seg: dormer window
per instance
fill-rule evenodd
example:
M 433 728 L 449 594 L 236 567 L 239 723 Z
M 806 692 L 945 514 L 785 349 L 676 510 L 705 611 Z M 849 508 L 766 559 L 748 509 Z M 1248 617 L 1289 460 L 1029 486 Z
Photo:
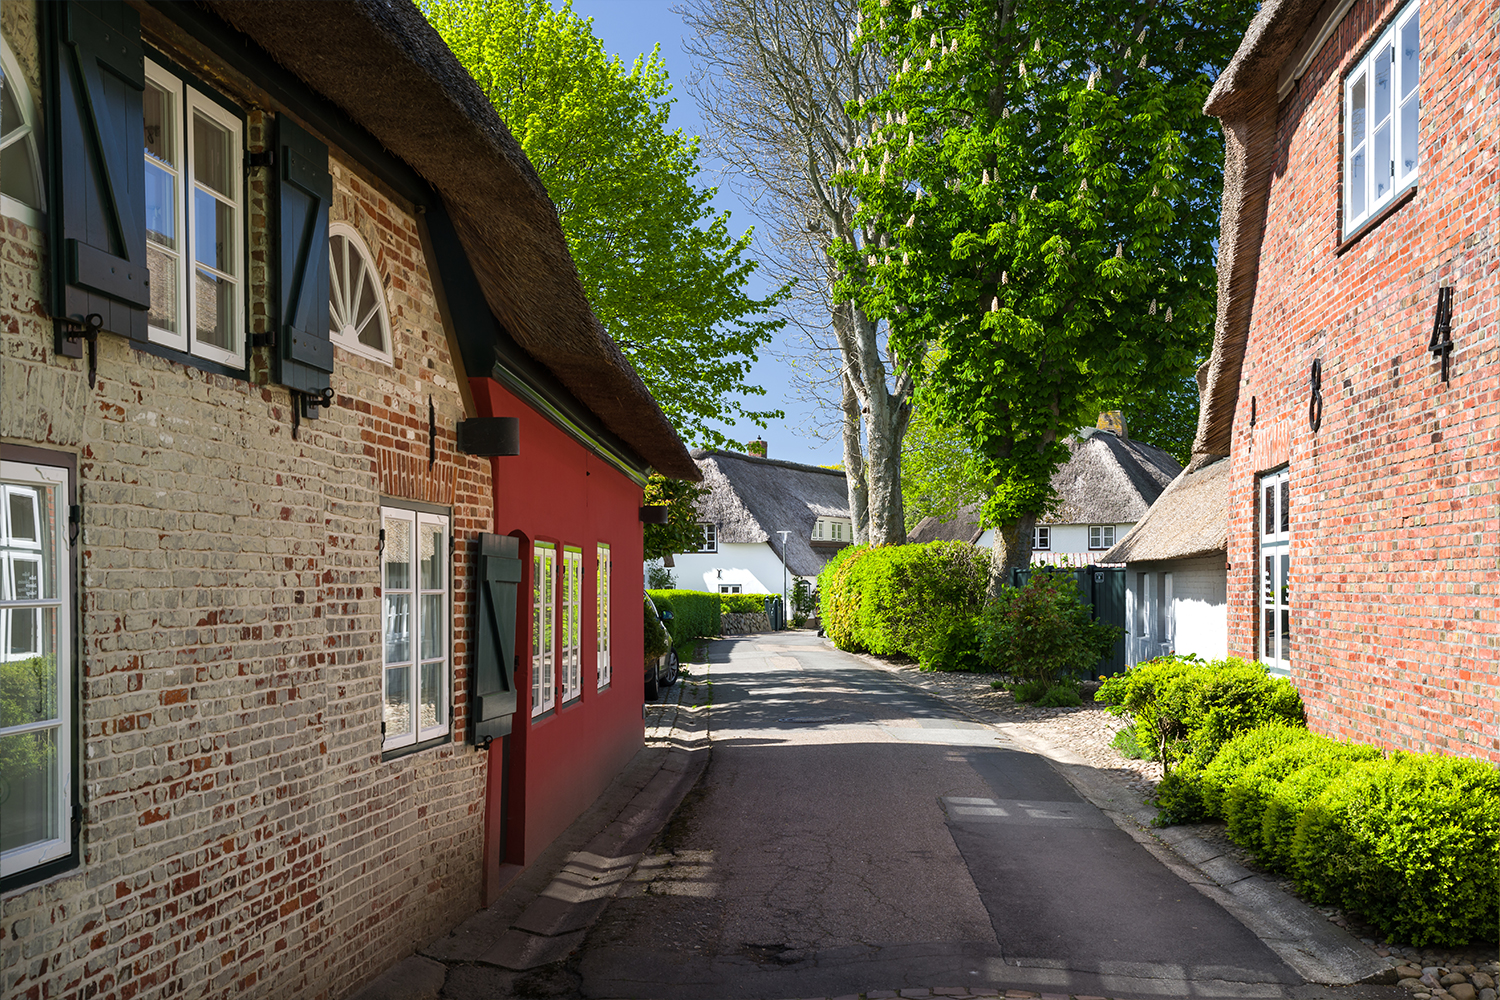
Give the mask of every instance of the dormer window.
M 820 517 L 816 521 L 811 539 L 815 541 L 840 542 L 853 542 L 852 521 L 848 518 Z

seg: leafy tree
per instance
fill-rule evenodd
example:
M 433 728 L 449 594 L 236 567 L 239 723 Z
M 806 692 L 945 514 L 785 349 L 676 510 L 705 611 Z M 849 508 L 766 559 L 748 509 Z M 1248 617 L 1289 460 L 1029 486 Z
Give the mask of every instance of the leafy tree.
M 591 306 L 684 439 L 713 446 L 735 445 L 710 424 L 744 417 L 762 426 L 781 411 L 750 411 L 731 396 L 764 396 L 765 389 L 745 383 L 756 352 L 783 322 L 763 315 L 785 294 L 785 288 L 762 300 L 750 298 L 744 288 L 757 263 L 743 257 L 753 235 L 730 236 L 727 216 L 709 205 L 715 189 L 696 185 L 698 140 L 667 129 L 671 86 L 658 50 L 637 60 L 628 72 L 618 57 L 607 57 L 591 27 L 566 4 L 554 12 L 546 0 L 421 0 L 424 13 L 494 105 L 540 175 L 555 206 Z
M 913 412 L 903 444 L 902 457 L 902 488 L 907 516 L 913 529 L 924 517 L 933 516 L 942 521 L 951 520 L 963 506 L 982 504 L 988 492 L 988 482 L 963 433 L 956 427 L 939 425 L 933 410 L 923 407 Z
M 695 551 L 701 548 L 704 542 L 703 532 L 698 522 L 697 502 L 709 493 L 709 489 L 684 481 L 653 474 L 648 480 L 643 501 L 645 505 L 664 505 L 669 507 L 667 524 L 644 524 L 644 560 L 649 561 L 662 559 L 676 553 Z
M 882 233 L 859 220 L 856 192 L 832 182 L 858 148 L 868 142 L 871 123 L 857 106 L 886 86 L 887 62 L 876 48 L 858 50 L 852 44 L 858 0 L 688 0 L 682 14 L 699 36 L 686 44 L 702 71 L 694 86 L 714 150 L 743 173 L 771 224 L 768 261 L 780 279 L 797 282 L 790 313 L 811 348 L 811 364 L 792 367 L 793 379 L 822 403 L 837 399 L 856 542 L 878 544 L 901 543 L 906 532 L 901 483 L 901 446 L 910 414 L 915 368 L 920 366 L 924 345 L 910 343 L 894 351 L 885 324 L 837 289 L 844 267 L 832 252 L 837 241 L 860 247 L 878 245 Z
M 843 286 L 868 313 L 890 321 L 893 345 L 935 344 L 942 352 L 917 396 L 944 423 L 961 428 L 991 484 L 984 517 L 999 528 L 991 587 L 996 592 L 1011 568 L 1028 564 L 1035 517 L 1052 502 L 1051 475 L 1068 453 L 1063 440 L 1101 400 L 1125 399 L 1180 382 L 1207 348 L 1216 307 L 1215 242 L 1222 181 L 1222 147 L 1217 124 L 1200 111 L 1216 72 L 1231 56 L 1254 10 L 1249 5 L 1187 0 L 930 0 L 908 8 L 881 0 L 864 0 L 861 43 L 878 47 L 894 67 L 887 89 L 862 108 L 877 124 L 873 141 L 842 179 L 860 194 L 862 219 L 890 236 L 886 247 L 840 247 L 849 278 Z

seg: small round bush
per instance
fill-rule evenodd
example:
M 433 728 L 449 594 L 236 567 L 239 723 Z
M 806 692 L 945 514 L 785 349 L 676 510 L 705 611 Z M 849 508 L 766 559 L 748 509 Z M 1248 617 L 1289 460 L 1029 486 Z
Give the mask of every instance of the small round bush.
M 1313 761 L 1286 775 L 1269 792 L 1263 812 L 1262 826 L 1258 841 L 1261 846 L 1259 857 L 1261 862 L 1276 871 L 1291 873 L 1294 869 L 1292 846 L 1298 822 L 1310 803 L 1324 792 L 1327 786 L 1340 777 L 1353 766 L 1350 761 L 1334 758 Z
M 1335 781 L 1304 811 L 1293 841 L 1293 855 L 1299 879 L 1321 901 L 1333 901 L 1359 913 L 1389 938 L 1417 945 L 1456 946 L 1487 938 L 1493 933 L 1500 910 L 1500 773 L 1483 762 L 1450 757 L 1398 753 L 1387 759 L 1356 765 Z
M 1332 765 L 1329 779 L 1357 761 L 1380 759 L 1381 751 L 1373 746 L 1346 743 L 1300 730 L 1290 730 L 1306 734 L 1303 738 L 1283 745 L 1257 760 L 1250 760 L 1224 791 L 1221 812 L 1227 822 L 1229 837 L 1254 852 L 1263 863 L 1273 867 L 1275 863 L 1265 841 L 1266 816 L 1282 782 L 1309 765 L 1317 763 Z M 1213 771 L 1236 744 L 1237 739 L 1226 746 L 1209 770 Z
M 1253 765 L 1264 761 L 1278 751 L 1293 744 L 1318 738 L 1304 728 L 1291 726 L 1280 721 L 1239 734 L 1224 744 L 1202 773 L 1200 779 L 1204 809 L 1209 816 L 1222 819 L 1227 818 L 1224 811 L 1224 797 L 1246 769 Z
M 1076 684 L 1060 683 L 1049 688 L 1035 703 L 1040 707 L 1077 707 L 1083 703 Z

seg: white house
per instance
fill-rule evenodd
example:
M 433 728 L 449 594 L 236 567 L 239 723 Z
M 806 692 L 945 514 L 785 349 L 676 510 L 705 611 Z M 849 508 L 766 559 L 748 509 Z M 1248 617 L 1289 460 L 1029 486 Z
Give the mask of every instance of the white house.
M 852 544 L 853 532 L 844 472 L 721 450 L 695 450 L 692 454 L 711 493 L 698 506 L 706 541 L 699 551 L 674 555 L 673 570 L 678 587 L 721 593 L 788 593 L 798 578 L 813 580 L 835 551 Z
M 1053 512 L 1034 528 L 1032 565 L 1083 565 L 1109 561 L 1103 557 L 1133 528 L 1182 468 L 1178 462 L 1160 448 L 1129 439 L 1119 413 L 1102 414 L 1097 428 L 1083 428 L 1069 442 L 1071 457 L 1053 475 L 1052 484 L 1060 500 Z M 978 504 L 961 508 L 949 522 L 926 517 L 908 536 L 909 543 L 962 539 L 983 547 L 994 547 L 994 528 L 980 528 Z
M 1100 561 L 1126 565 L 1127 662 L 1131 665 L 1171 652 L 1195 654 L 1209 660 L 1227 655 L 1227 516 L 1229 460 L 1222 459 L 1190 465 L 1159 497 L 1143 518 Z

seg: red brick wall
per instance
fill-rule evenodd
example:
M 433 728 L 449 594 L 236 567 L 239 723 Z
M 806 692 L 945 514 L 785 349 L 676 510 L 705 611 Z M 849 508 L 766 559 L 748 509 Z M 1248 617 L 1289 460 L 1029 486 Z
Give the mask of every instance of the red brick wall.
M 1293 677 L 1318 731 L 1391 747 L 1500 760 L 1500 586 L 1497 499 L 1500 495 L 1500 354 L 1496 338 L 1496 111 L 1497 10 L 1456 0 L 1427 0 L 1422 7 L 1421 179 L 1416 195 L 1351 247 L 1339 248 L 1342 77 L 1401 4 L 1359 0 L 1280 108 L 1278 148 L 1246 361 L 1235 420 L 1230 519 L 1230 650 L 1253 658 L 1257 643 L 1256 474 L 1289 463 L 1292 494 Z M 1455 286 L 1451 381 L 1427 350 L 1439 285 Z M 1322 361 L 1323 415 L 1318 432 L 1308 426 L 1309 368 L 1315 357 Z

